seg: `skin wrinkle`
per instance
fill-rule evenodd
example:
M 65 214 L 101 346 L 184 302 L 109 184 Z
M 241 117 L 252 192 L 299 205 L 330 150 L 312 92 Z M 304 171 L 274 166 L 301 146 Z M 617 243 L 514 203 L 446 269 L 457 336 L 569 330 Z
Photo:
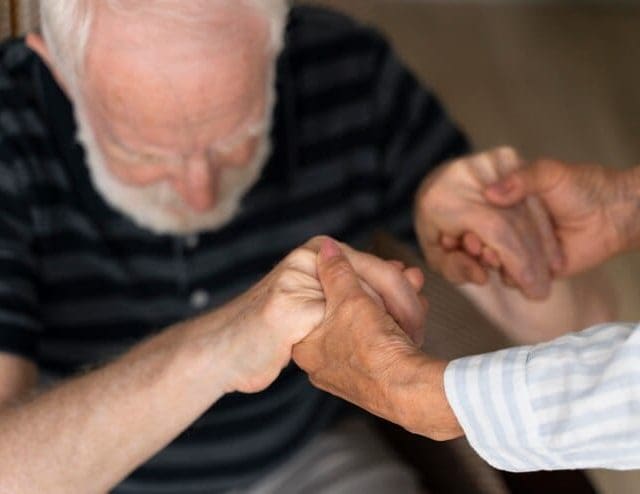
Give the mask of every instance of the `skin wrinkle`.
M 196 114 L 191 112 L 178 115 L 182 120 L 182 125 L 178 127 L 183 135 L 183 147 L 191 149 L 195 143 L 188 140 L 194 139 L 199 128 L 206 127 L 220 119 L 226 117 L 225 112 L 229 114 L 231 132 L 225 131 L 225 136 L 220 140 L 224 141 L 231 138 L 242 130 L 246 130 L 249 121 L 257 108 L 261 106 L 260 92 L 253 90 L 254 96 L 246 99 L 241 108 L 235 103 L 232 108 L 214 108 L 210 105 L 206 105 L 205 110 Z M 107 124 L 110 118 L 118 123 L 122 122 L 125 129 L 129 125 L 133 127 L 133 134 L 138 134 L 145 124 L 133 113 L 129 107 L 117 101 L 110 108 L 105 102 L 101 103 L 101 113 L 108 113 L 102 118 Z M 168 106 L 178 108 L 193 107 L 181 94 L 185 94 L 177 88 L 173 78 L 163 73 L 155 75 L 164 79 L 159 85 L 168 89 L 166 97 L 174 100 L 164 103 Z M 154 122 L 154 126 L 169 129 L 176 127 L 175 118 L 167 121 Z M 119 117 L 122 111 L 124 118 Z
M 121 53 L 113 49 L 112 42 L 113 36 L 109 34 L 110 25 L 118 20 L 101 19 L 96 22 L 94 40 L 88 55 L 88 64 L 91 69 L 92 56 L 98 57 L 101 63 L 115 64 L 114 68 L 124 73 L 131 70 L 138 72 L 143 69 L 142 73 L 136 75 L 146 76 L 142 80 L 148 81 L 150 77 L 156 78 L 155 88 L 169 87 L 168 95 L 181 101 L 165 101 L 164 104 L 178 103 L 180 107 L 184 106 L 183 98 L 189 96 L 198 101 L 207 93 L 211 83 L 220 85 L 231 83 L 220 78 L 229 71 L 206 66 L 222 61 L 227 67 L 231 67 L 228 52 L 230 48 L 217 46 L 219 40 L 227 35 L 226 29 L 219 33 L 214 33 L 208 38 L 205 50 L 205 43 L 186 42 L 172 43 L 175 35 L 164 41 L 163 31 L 156 33 L 152 32 L 150 41 L 147 27 L 141 28 L 138 35 L 117 36 L 128 44 L 141 38 L 146 47 L 133 54 L 128 49 Z M 253 73 L 249 70 L 258 57 L 255 53 L 251 56 L 247 52 L 255 52 L 250 39 L 246 37 L 234 40 L 233 61 L 243 66 L 245 77 L 252 79 L 265 70 L 261 63 L 260 69 Z M 196 122 L 200 118 L 206 119 L 215 117 L 215 112 L 207 105 L 190 105 L 191 112 L 180 117 L 188 117 Z M 104 84 L 104 88 L 117 90 L 126 89 L 126 78 L 122 78 L 123 84 L 112 86 L 113 81 L 118 79 L 112 77 L 108 79 L 99 77 L 97 82 Z M 197 80 L 197 85 L 189 84 L 189 92 L 181 91 L 175 87 L 174 81 Z M 233 96 L 237 98 L 250 94 L 248 85 L 242 83 L 241 91 Z M 239 108 L 234 105 L 228 111 L 233 114 L 237 114 Z M 193 110 L 199 111 L 204 108 L 204 117 L 194 114 Z M 171 63 L 171 73 L 167 69 L 167 62 L 172 60 L 178 63 Z M 251 21 L 241 23 L 248 28 L 255 24 Z M 258 33 L 252 37 L 263 40 L 262 34 Z M 157 125 L 157 117 L 163 117 L 154 113 L 154 125 Z M 221 106 L 215 99 L 208 102 Z M 159 46 L 149 47 L 149 41 Z M 175 46 L 186 47 L 176 51 Z M 145 60 L 144 66 L 140 66 L 140 60 Z M 234 76 L 243 75 L 234 70 Z M 130 119 L 133 115 L 125 115 Z
M 140 225 L 159 233 L 192 233 L 220 228 L 237 213 L 241 197 L 257 180 L 269 154 L 275 90 L 275 60 L 278 53 L 273 49 L 265 56 L 265 48 L 268 44 L 269 23 L 253 8 L 242 6 L 217 11 L 215 22 L 198 22 L 195 30 L 207 29 L 207 44 L 196 36 L 176 48 L 172 41 L 176 36 L 175 29 L 186 29 L 184 24 L 154 19 L 140 27 L 100 7 L 87 52 L 87 77 L 82 87 L 85 97 L 76 106 L 80 140 L 86 148 L 91 175 L 97 188 L 112 206 L 131 217 Z M 122 53 L 117 46 L 129 46 L 131 41 L 136 50 Z M 165 29 L 172 27 L 171 35 L 166 37 Z
M 144 159 L 153 159 L 158 158 L 156 161 L 172 162 L 177 165 L 182 164 L 189 157 L 185 154 L 175 153 L 171 156 L 171 151 L 157 147 L 150 143 L 129 145 L 121 140 L 111 128 L 104 129 L 106 135 L 112 142 L 106 143 L 124 155 L 123 158 L 129 157 L 134 161 L 141 161 Z M 231 137 L 208 145 L 206 151 L 212 152 L 227 153 L 231 151 L 245 139 L 253 137 L 257 137 L 265 131 L 264 117 L 258 120 L 253 114 L 240 124 L 237 129 Z M 133 150 L 137 147 L 137 151 Z
M 202 112 L 196 113 L 183 113 L 179 118 L 183 119 L 183 124 L 180 129 L 190 140 L 197 129 L 226 116 L 232 117 L 232 124 L 228 126 L 233 128 L 233 134 L 242 126 L 246 126 L 251 114 L 255 112 L 255 108 L 262 106 L 259 95 L 260 93 L 253 88 L 253 96 L 246 98 L 242 109 L 236 104 L 217 109 L 209 105 L 204 106 Z M 102 119 L 107 123 L 111 120 L 117 123 L 134 126 L 133 132 L 138 132 L 145 126 L 146 122 L 140 120 L 139 116 L 132 109 L 130 105 L 123 104 L 121 97 L 116 94 L 116 100 L 113 104 L 109 101 L 112 97 L 108 94 L 104 99 L 89 102 L 100 106 Z M 175 81 L 176 77 L 165 72 L 155 73 L 155 77 L 162 78 L 158 86 L 168 88 L 167 96 L 174 101 L 159 102 L 159 106 L 171 106 L 177 108 L 192 107 L 184 97 L 184 92 L 177 87 Z M 164 121 L 154 121 L 152 126 L 170 129 L 175 126 L 175 118 L 171 118 Z M 101 87 L 91 88 L 94 93 L 101 91 Z M 107 86 L 106 91 L 115 93 L 116 88 L 112 89 Z M 186 142 L 183 146 L 188 147 L 194 144 Z

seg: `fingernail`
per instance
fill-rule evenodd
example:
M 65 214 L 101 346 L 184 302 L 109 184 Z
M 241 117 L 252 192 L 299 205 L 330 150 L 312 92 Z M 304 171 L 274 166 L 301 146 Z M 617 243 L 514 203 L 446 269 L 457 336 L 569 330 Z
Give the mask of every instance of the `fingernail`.
M 332 259 L 341 255 L 342 253 L 338 245 L 334 240 L 330 239 L 325 239 L 321 247 L 320 255 L 323 260 L 328 260 Z

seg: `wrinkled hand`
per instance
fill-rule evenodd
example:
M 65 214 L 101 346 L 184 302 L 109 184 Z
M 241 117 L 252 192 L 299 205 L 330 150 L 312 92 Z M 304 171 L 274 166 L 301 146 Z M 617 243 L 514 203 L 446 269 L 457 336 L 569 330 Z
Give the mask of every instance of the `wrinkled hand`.
M 537 199 L 531 198 L 506 208 L 490 203 L 484 195 L 485 188 L 523 166 L 522 158 L 511 148 L 500 148 L 495 150 L 454 161 L 445 165 L 427 178 L 421 187 L 417 197 L 416 230 L 426 257 L 431 267 L 440 272 L 450 281 L 457 284 L 469 283 L 486 284 L 489 269 L 500 270 L 506 280 L 512 281 L 528 298 L 542 299 L 549 295 L 552 270 L 558 268 L 561 262 L 561 254 L 547 214 Z
M 325 296 L 318 278 L 316 258 L 325 237 L 317 237 L 292 252 L 263 279 L 248 291 L 225 307 L 230 351 L 235 357 L 227 392 L 239 391 L 248 393 L 261 391 L 270 385 L 289 362 L 293 345 L 299 342 L 322 322 L 325 312 Z M 422 273 L 416 268 L 405 269 L 401 263 L 384 261 L 374 256 L 360 252 L 340 244 L 356 269 L 360 285 L 379 306 L 388 310 L 410 338 L 418 344 L 422 342 L 425 324 L 424 307 L 425 302 L 420 294 L 424 281 Z
M 353 268 L 335 243 L 326 241 L 318 257 L 318 274 L 327 298 L 327 307 L 322 324 L 293 349 L 293 360 L 307 372 L 312 383 L 319 388 L 345 399 L 379 416 L 397 423 L 408 429 L 436 439 L 446 439 L 460 435 L 460 429 L 446 401 L 442 384 L 445 364 L 428 359 L 400 328 L 394 319 L 361 288 Z M 425 406 L 414 407 L 417 388 Z
M 509 208 L 522 203 L 530 195 L 539 197 L 552 219 L 554 234 L 559 240 L 563 261 L 554 271 L 557 276 L 569 276 L 596 266 L 608 258 L 637 245 L 640 196 L 633 170 L 622 171 L 596 166 L 572 165 L 552 160 L 540 160 L 528 167 L 518 171 L 486 189 L 485 194 L 488 201 L 494 205 Z

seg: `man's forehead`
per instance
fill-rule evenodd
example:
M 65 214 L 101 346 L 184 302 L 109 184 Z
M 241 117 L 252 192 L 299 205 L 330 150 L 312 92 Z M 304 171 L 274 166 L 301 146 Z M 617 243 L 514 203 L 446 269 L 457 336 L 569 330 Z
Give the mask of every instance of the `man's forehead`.
M 256 58 L 253 63 L 237 62 L 234 57 L 225 56 L 214 59 L 206 59 L 194 64 L 168 60 L 163 64 L 139 63 L 133 58 L 119 57 L 105 61 L 102 68 L 88 69 L 85 91 L 89 100 L 100 105 L 110 116 L 139 120 L 149 123 L 162 123 L 163 118 L 169 123 L 180 119 L 183 124 L 198 125 L 214 119 L 222 119 L 230 114 L 241 112 L 252 105 L 257 97 L 264 94 L 270 62 L 264 58 Z
M 271 35 L 271 22 L 262 11 L 241 0 L 226 0 L 201 2 L 177 0 L 173 2 L 133 2 L 131 7 L 114 9 L 109 6 L 109 2 L 97 2 L 90 37 L 89 45 L 104 44 L 110 49 L 117 47 L 128 49 L 139 44 L 143 46 L 151 42 L 157 43 L 168 42 L 179 45 L 189 41 L 209 46 L 220 44 L 226 44 L 230 41 L 255 40 L 262 42 Z M 198 5 L 199 9 L 189 8 Z
M 93 39 L 89 46 L 84 87 L 88 103 L 106 119 L 125 122 L 135 127 L 155 129 L 165 127 L 169 130 L 178 126 L 185 129 L 206 125 L 210 126 L 212 132 L 223 135 L 255 108 L 265 96 L 268 72 L 273 61 L 264 48 L 269 31 L 262 25 L 249 36 L 241 33 L 239 27 L 247 23 L 255 23 L 256 19 L 238 20 L 238 26 L 223 26 L 213 35 L 211 44 L 205 43 L 203 38 L 196 40 L 190 39 L 187 32 L 176 31 L 170 37 L 162 26 L 136 26 L 120 25 L 120 34 L 111 33 L 109 22 L 103 19 L 96 24 Z

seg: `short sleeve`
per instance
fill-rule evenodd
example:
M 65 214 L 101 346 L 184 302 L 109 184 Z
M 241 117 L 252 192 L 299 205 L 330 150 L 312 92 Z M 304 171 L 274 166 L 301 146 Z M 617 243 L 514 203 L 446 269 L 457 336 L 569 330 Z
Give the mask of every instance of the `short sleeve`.
M 470 146 L 465 136 L 452 121 L 437 98 L 420 83 L 415 76 L 398 58 L 388 44 L 382 42 L 378 57 L 375 95 L 379 118 L 378 125 L 382 180 L 385 185 L 381 216 L 381 226 L 402 240 L 417 246 L 413 224 L 413 212 L 415 195 L 423 179 L 441 163 L 468 153 Z

